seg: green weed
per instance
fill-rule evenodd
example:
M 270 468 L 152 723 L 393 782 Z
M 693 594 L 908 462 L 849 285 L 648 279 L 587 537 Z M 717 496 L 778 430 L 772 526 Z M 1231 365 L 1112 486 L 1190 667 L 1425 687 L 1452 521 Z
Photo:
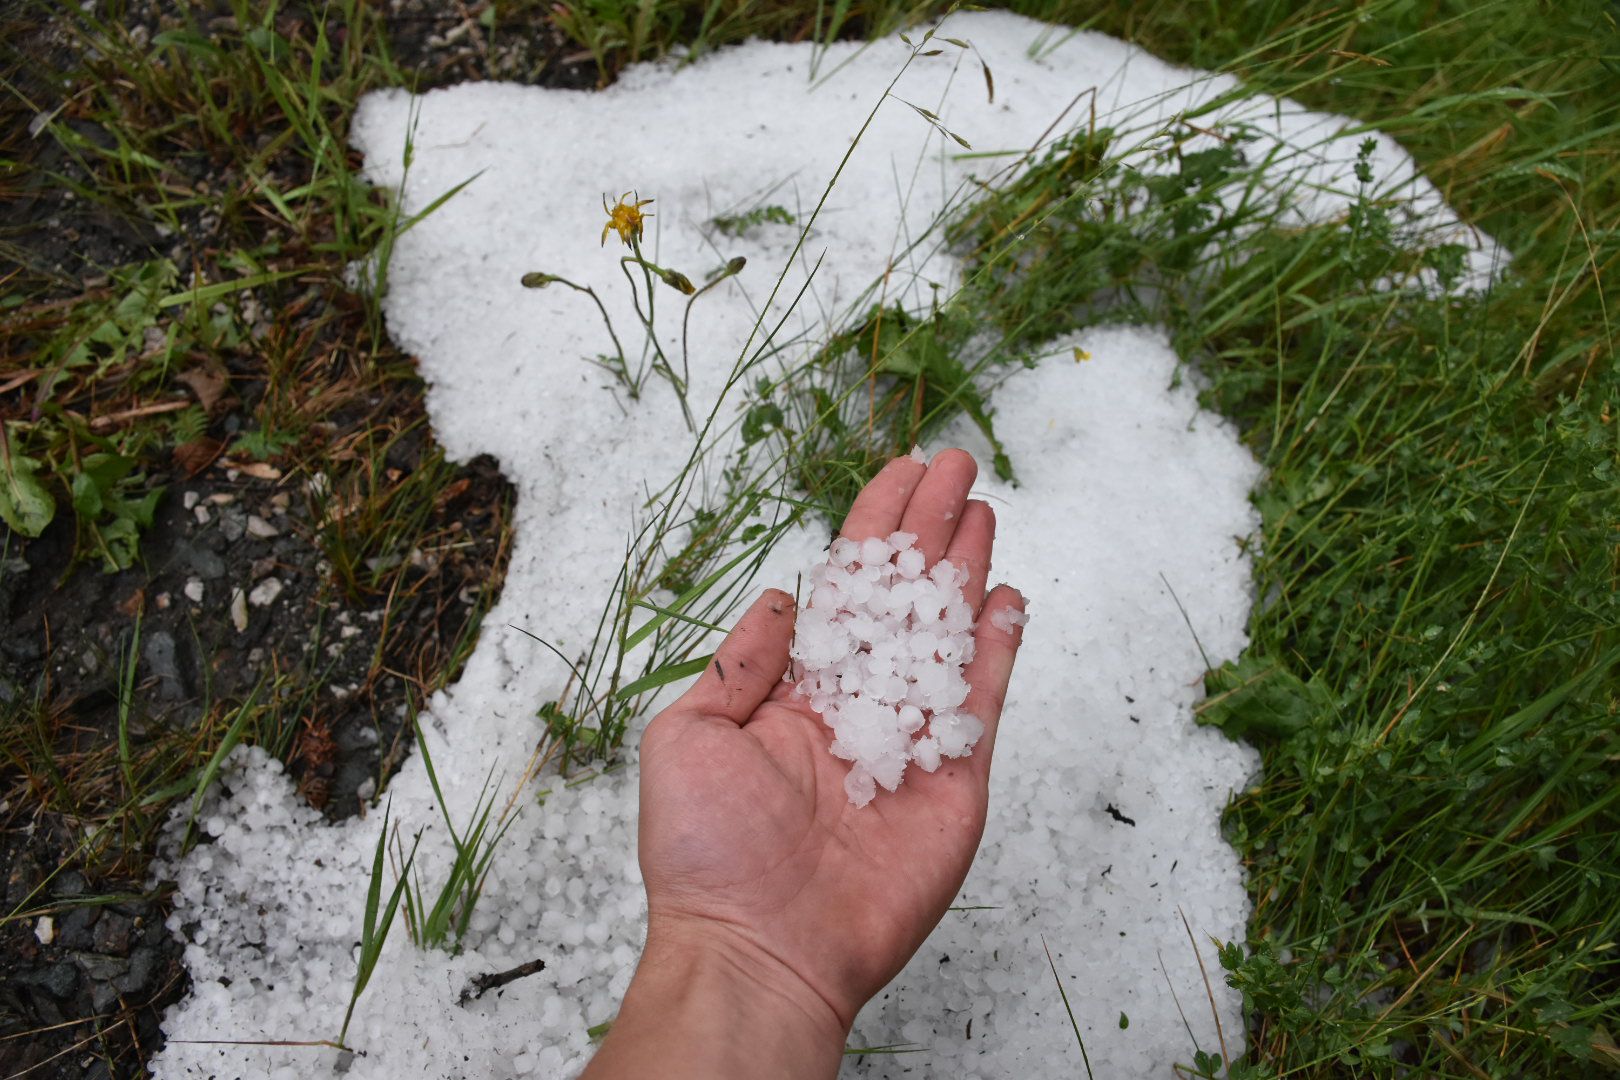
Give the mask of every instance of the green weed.
M 491 787 L 492 774 L 486 780 L 465 831 L 457 829 L 446 802 L 415 712 L 411 717 L 416 744 L 455 852 L 453 861 L 435 893 L 425 895 L 419 878 L 410 875 L 411 858 L 405 858 L 400 880 L 409 882 L 404 891 L 406 927 L 416 947 L 458 950 L 484 886 L 498 846 L 520 810 L 514 798 L 499 815 L 494 815 L 497 794 Z
M 420 835 L 416 836 L 400 868 L 396 882 L 384 905 L 382 897 L 386 848 L 389 836 L 389 808 L 385 807 L 384 819 L 380 828 L 368 885 L 362 923 L 362 931 L 354 984 L 337 1041 L 341 1045 L 345 1044 L 354 1009 L 374 972 L 397 912 L 400 899 L 405 894 Z

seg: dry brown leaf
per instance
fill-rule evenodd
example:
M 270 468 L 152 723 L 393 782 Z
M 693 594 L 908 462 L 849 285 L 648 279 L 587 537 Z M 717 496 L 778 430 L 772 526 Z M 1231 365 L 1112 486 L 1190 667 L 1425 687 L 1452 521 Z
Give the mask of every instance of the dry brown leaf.
M 176 446 L 172 453 L 175 464 L 184 469 L 189 477 L 193 477 L 204 470 L 218 458 L 224 449 L 224 443 L 205 436 L 198 439 Z
M 192 390 L 205 412 L 211 416 L 229 391 L 229 382 L 225 377 L 203 367 L 194 367 L 181 372 L 176 376 L 177 380 Z
M 243 475 L 262 480 L 273 481 L 281 479 L 283 472 L 274 466 L 264 462 L 245 462 L 243 463 L 229 463 L 228 467 L 233 468 Z
M 435 498 L 435 506 L 441 509 L 450 502 L 459 497 L 470 487 L 470 478 L 463 477 L 442 488 Z
M 118 604 L 118 608 L 122 614 L 131 619 L 135 618 L 143 612 L 145 601 L 145 594 L 143 589 L 137 588 L 131 594 Z

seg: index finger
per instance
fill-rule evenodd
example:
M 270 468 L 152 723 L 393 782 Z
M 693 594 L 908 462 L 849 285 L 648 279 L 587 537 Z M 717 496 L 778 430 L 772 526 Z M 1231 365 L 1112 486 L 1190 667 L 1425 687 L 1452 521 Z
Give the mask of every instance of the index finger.
M 902 518 L 911 497 L 927 471 L 927 466 L 908 456 L 893 459 L 865 486 L 855 499 L 840 531 L 843 538 L 858 541 L 874 538 L 885 538 L 899 529 Z

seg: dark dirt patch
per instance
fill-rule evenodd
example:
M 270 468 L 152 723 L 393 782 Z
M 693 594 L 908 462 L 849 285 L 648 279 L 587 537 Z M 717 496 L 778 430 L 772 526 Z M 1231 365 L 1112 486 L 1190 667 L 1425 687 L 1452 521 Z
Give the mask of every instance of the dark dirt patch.
M 138 895 L 105 903 L 93 898 L 88 880 L 77 871 L 64 871 L 39 892 L 35 890 L 54 866 L 43 866 L 37 857 L 46 844 L 14 830 L 0 833 L 0 844 L 8 869 L 4 896 L 8 911 L 23 905 L 48 911 L 24 923 L 13 922 L 0 929 L 0 1040 L 0 1067 L 9 1075 L 95 1077 L 124 1075 L 118 1064 L 160 1045 L 162 1008 L 179 997 L 187 982 L 181 959 L 184 945 L 164 927 L 165 904 Z M 70 845 L 66 837 L 57 837 L 56 846 Z
M 555 88 L 590 89 L 598 85 L 599 75 L 593 56 L 561 33 L 533 4 L 513 15 L 503 6 L 498 21 L 491 3 L 447 4 L 433 0 L 391 0 L 386 18 L 393 58 L 401 69 L 411 74 L 420 90 L 467 81 L 498 80 Z
M 0 657 L 0 690 L 11 725 L 31 724 L 49 747 L 72 795 L 55 794 L 51 777 L 4 768 L 5 911 L 24 914 L 0 927 L 0 1068 L 8 1075 L 75 1047 L 30 1076 L 130 1075 L 161 1042 L 160 1012 L 186 989 L 180 942 L 163 929 L 169 908 L 162 884 L 148 893 L 143 864 L 157 817 L 140 825 L 125 821 L 107 845 L 84 850 L 85 823 L 116 812 L 128 793 L 119 782 L 117 749 L 122 658 L 137 651 L 128 727 L 135 756 L 186 746 L 210 726 L 217 733 L 235 708 L 256 705 L 255 738 L 287 759 L 305 797 L 333 818 L 348 816 L 383 785 L 405 749 L 406 711 L 457 672 L 481 615 L 500 590 L 511 491 L 487 458 L 451 470 L 424 436 L 387 466 L 403 480 L 414 470 L 440 468 L 449 481 L 435 487 L 424 543 L 376 556 L 390 591 L 344 594 L 319 543 L 321 505 L 294 472 L 272 481 L 220 467 L 173 486 L 143 547 L 148 563 L 110 576 L 85 567 L 62 577 L 72 549 L 72 521 L 61 522 L 10 559 L 0 582 L 0 622 L 9 627 Z M 116 904 L 83 901 L 89 895 L 122 897 Z

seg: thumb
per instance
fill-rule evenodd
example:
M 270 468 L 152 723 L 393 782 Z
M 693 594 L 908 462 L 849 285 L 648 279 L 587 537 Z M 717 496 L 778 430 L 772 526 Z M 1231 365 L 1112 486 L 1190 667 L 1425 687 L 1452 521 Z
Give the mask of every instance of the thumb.
M 793 597 L 779 589 L 766 590 L 740 618 L 696 683 L 682 697 L 676 705 L 706 715 L 722 717 L 740 726 L 746 724 L 759 705 L 763 703 L 786 671 L 794 623 L 795 607 Z

